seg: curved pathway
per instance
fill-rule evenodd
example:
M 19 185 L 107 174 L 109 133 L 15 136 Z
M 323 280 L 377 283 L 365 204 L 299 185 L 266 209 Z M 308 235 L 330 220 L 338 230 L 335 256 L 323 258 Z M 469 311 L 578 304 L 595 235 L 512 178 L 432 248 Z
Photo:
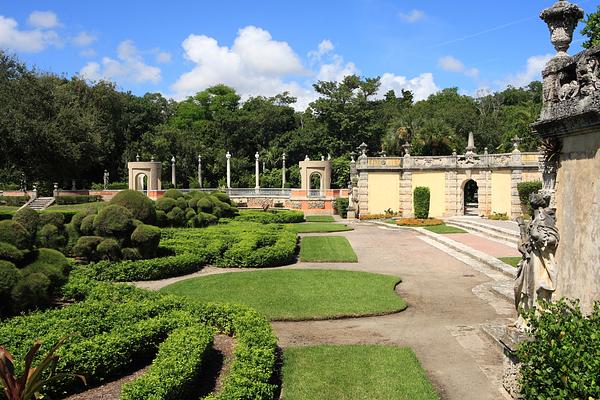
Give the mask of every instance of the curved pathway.
M 468 399 L 487 400 L 504 399 L 499 381 L 502 367 L 502 356 L 499 350 L 481 331 L 481 325 L 493 322 L 506 323 L 515 315 L 509 302 L 491 294 L 485 289 L 491 279 L 488 275 L 441 250 L 439 245 L 434 247 L 413 230 L 387 229 L 381 226 L 365 223 L 353 223 L 354 231 L 330 233 L 347 237 L 358 256 L 359 263 L 299 263 L 282 268 L 325 268 L 364 271 L 400 276 L 403 281 L 398 287 L 399 294 L 408 302 L 408 308 L 400 313 L 384 316 L 320 321 L 272 322 L 280 346 L 285 347 L 298 345 L 376 343 L 411 347 L 443 399 Z M 156 282 L 140 282 L 137 286 L 155 289 L 188 277 L 241 270 L 237 269 L 218 269 L 209 267 L 195 274 Z

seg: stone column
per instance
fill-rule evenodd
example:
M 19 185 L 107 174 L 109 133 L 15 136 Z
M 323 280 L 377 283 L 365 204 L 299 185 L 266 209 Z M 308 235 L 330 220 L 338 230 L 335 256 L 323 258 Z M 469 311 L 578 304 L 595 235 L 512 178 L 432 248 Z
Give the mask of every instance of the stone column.
M 171 163 L 171 182 L 174 188 L 175 186 L 176 188 L 176 169 L 175 164 L 176 160 L 174 156 L 172 156 Z
M 231 187 L 231 176 L 230 161 L 231 155 L 228 150 L 228 152 L 226 154 L 226 176 L 227 188 L 230 189 Z
M 258 152 L 256 152 L 255 155 L 255 189 L 257 189 L 257 191 L 260 187 L 259 174 L 260 174 L 259 161 L 259 157 L 260 157 Z
M 201 188 L 203 187 L 202 180 L 202 172 L 201 161 L 201 157 L 202 156 L 198 155 L 198 179 L 199 187 Z
M 412 200 L 412 170 L 403 170 L 401 174 L 400 183 L 400 207 L 402 211 L 402 217 L 406 218 L 410 218 L 414 217 L 414 214 Z
M 282 189 L 285 188 L 286 180 L 286 156 L 284 152 L 282 155 Z

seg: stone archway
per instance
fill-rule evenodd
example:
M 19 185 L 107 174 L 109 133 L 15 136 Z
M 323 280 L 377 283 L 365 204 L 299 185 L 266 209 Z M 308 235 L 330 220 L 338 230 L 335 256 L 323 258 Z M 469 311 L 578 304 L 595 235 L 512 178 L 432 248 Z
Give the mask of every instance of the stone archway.
M 161 182 L 160 180 L 162 172 L 162 166 L 160 162 L 156 161 L 144 162 L 137 161 L 128 163 L 129 175 L 129 183 L 128 185 L 129 189 L 135 190 L 154 191 L 161 190 Z
M 323 186 L 323 177 L 321 173 L 315 171 L 310 174 L 309 181 L 309 190 L 321 190 Z
M 462 190 L 462 203 L 463 215 L 468 216 L 479 216 L 479 187 L 477 182 L 473 179 L 466 179 L 461 186 Z
M 134 182 L 134 186 L 133 190 L 140 191 L 147 191 L 148 189 L 149 175 L 147 172 L 139 172 L 135 177 Z

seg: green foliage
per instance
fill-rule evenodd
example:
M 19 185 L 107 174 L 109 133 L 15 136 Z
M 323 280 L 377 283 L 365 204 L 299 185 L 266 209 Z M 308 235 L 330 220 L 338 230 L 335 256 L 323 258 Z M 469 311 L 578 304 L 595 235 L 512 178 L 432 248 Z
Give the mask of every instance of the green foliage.
M 133 229 L 133 214 L 125 207 L 118 205 L 110 205 L 102 208 L 98 213 L 94 220 L 94 224 L 93 224 L 95 233 L 99 236 L 109 236 L 124 237 L 131 233 Z
M 415 218 L 422 219 L 427 219 L 429 215 L 430 201 L 430 191 L 428 187 L 416 187 L 414 191 L 413 198 L 413 203 Z
M 51 298 L 51 281 L 43 272 L 35 272 L 27 275 L 18 281 L 11 291 L 11 301 L 15 312 L 20 311 L 26 311 L 45 307 L 49 305 Z
M 42 273 L 50 280 L 51 286 L 48 288 L 51 294 L 59 287 L 64 284 L 68 275 L 70 268 L 69 262 L 63 254 L 57 250 L 41 248 L 41 249 L 36 250 L 36 260 L 21 270 L 22 275 L 26 276 L 32 273 Z
M 544 303 L 538 312 L 533 311 L 527 314 L 531 329 L 530 335 L 535 340 L 522 342 L 518 350 L 518 356 L 521 363 L 521 394 L 524 399 L 595 399 L 600 398 L 600 332 L 600 302 L 596 302 L 590 316 L 582 316 L 578 301 L 562 299 L 555 303 Z
M 96 251 L 97 257 L 102 260 L 116 261 L 122 258 L 121 248 L 118 241 L 112 238 L 103 239 L 97 246 Z
M 60 229 L 64 228 L 65 220 L 65 215 L 61 212 L 45 211 L 39 214 L 39 226 L 43 226 L 47 224 L 53 225 Z
M 193 388 L 191 384 L 198 379 L 205 359 L 212 346 L 213 336 L 211 330 L 204 326 L 190 326 L 174 330 L 164 342 L 160 344 L 157 355 L 148 371 L 132 382 L 124 385 L 120 400 L 145 400 L 149 399 L 158 400 L 180 399 L 192 396 Z
M 154 202 L 147 197 L 147 196 L 140 192 L 132 190 L 122 190 L 110 200 L 110 204 L 122 206 L 129 210 L 133 217 L 147 224 L 154 224 L 156 221 L 156 214 Z
M 79 229 L 80 233 L 84 235 L 93 235 L 94 231 L 94 222 L 97 216 L 98 215 L 94 214 L 92 215 L 88 215 L 84 217 L 81 221 L 81 223 Z
M 12 310 L 11 294 L 13 289 L 20 279 L 21 278 L 20 273 L 16 266 L 12 263 L 4 260 L 0 260 L 0 316 L 9 314 Z
M 77 241 L 76 245 L 73 247 L 72 252 L 75 257 L 81 258 L 87 260 L 93 260 L 97 259 L 97 247 L 104 239 L 99 236 L 81 236 Z
M 13 245 L 9 243 L 5 242 L 0 242 L 0 260 L 5 260 L 17 264 L 21 262 L 24 256 L 24 252 L 20 250 Z
M 46 224 L 41 227 L 38 231 L 36 242 L 40 247 L 59 249 L 63 248 L 67 241 L 66 237 L 62 233 L 56 225 Z
M 347 218 L 347 210 L 349 206 L 349 200 L 348 198 L 344 198 L 338 197 L 335 202 L 334 204 L 334 208 L 335 212 L 343 218 Z
M 86 203 L 90 203 L 102 201 L 102 196 L 98 195 L 70 195 L 68 196 L 61 196 L 55 197 L 55 203 L 59 205 L 82 204 Z
M 32 242 L 30 233 L 26 229 L 23 225 L 15 221 L 11 220 L 4 220 L 0 222 L 0 242 L 5 242 L 13 245 L 19 249 L 27 249 L 31 248 Z
M 529 204 L 529 198 L 531 194 L 536 192 L 542 189 L 542 181 L 526 181 L 524 182 L 520 182 L 517 184 L 517 188 L 519 195 L 520 202 L 522 207 L 526 207 L 529 211 L 528 210 L 529 215 L 533 215 L 533 211 Z
M 25 204 L 29 201 L 29 197 L 27 196 L 0 196 L 0 205 L 12 206 L 17 207 L 23 206 Z
M 161 233 L 160 229 L 154 226 L 141 224 L 137 226 L 131 235 L 131 241 L 138 249 L 143 258 L 150 258 L 155 256 L 159 243 L 160 243 Z
M 282 210 L 280 211 L 243 211 L 234 219 L 237 221 L 241 221 L 256 222 L 264 224 L 275 223 L 299 223 L 304 222 L 304 213 L 300 211 L 286 210 Z
M 169 189 L 164 193 L 163 197 L 174 199 L 176 199 L 175 200 L 179 198 L 184 197 L 184 194 L 180 191 L 176 189 Z
M 588 14 L 586 20 L 584 21 L 585 25 L 581 32 L 582 35 L 587 37 L 587 40 L 582 44 L 583 48 L 588 49 L 598 45 L 600 45 L 600 6 L 597 6 L 596 12 Z
M 40 222 L 40 217 L 36 211 L 28 207 L 24 207 L 16 212 L 13 217 L 13 221 L 19 223 L 29 232 L 31 239 L 35 238 L 36 233 Z

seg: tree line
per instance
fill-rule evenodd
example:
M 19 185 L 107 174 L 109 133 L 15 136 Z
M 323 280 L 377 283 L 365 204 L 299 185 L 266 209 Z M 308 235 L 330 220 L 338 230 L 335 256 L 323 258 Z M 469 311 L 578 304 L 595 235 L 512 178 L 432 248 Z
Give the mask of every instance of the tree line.
M 262 187 L 277 187 L 281 185 L 282 154 L 286 153 L 288 172 L 287 185 L 299 186 L 298 162 L 308 156 L 314 159 L 332 155 L 335 187 L 345 187 L 348 179 L 348 163 L 351 153 L 364 141 L 372 154 L 403 155 L 403 143 L 411 143 L 413 155 L 442 155 L 464 151 L 469 131 L 474 133 L 479 151 L 502 152 L 511 150 L 511 138 L 516 135 L 522 138 L 522 151 L 535 151 L 539 143 L 528 127 L 539 116 L 542 98 L 540 81 L 521 88 L 510 88 L 478 98 L 460 94 L 457 88 L 444 89 L 424 100 L 415 102 L 412 92 L 404 90 L 398 95 L 392 90 L 379 99 L 380 77 L 366 78 L 351 75 L 338 82 L 319 81 L 313 85 L 319 97 L 300 113 L 292 107 L 296 99 L 285 92 L 273 97 L 254 96 L 243 101 L 232 87 L 216 85 L 178 102 L 156 93 L 147 93 L 142 96 L 120 91 L 110 82 L 88 82 L 76 76 L 69 77 L 41 72 L 28 67 L 13 55 L 0 53 L 0 184 L 17 186 L 24 179 L 48 190 L 54 181 L 68 189 L 74 179 L 79 187 L 88 187 L 94 182 L 102 182 L 104 169 L 109 172 L 111 181 L 125 181 L 127 174 L 127 162 L 139 157 L 143 160 L 157 159 L 163 162 L 164 182 L 170 181 L 170 159 L 176 157 L 178 186 L 196 187 L 198 155 L 202 157 L 204 187 L 224 186 L 226 151 L 232 154 L 232 186 L 237 187 L 254 187 L 254 154 L 258 151 L 261 157 Z

